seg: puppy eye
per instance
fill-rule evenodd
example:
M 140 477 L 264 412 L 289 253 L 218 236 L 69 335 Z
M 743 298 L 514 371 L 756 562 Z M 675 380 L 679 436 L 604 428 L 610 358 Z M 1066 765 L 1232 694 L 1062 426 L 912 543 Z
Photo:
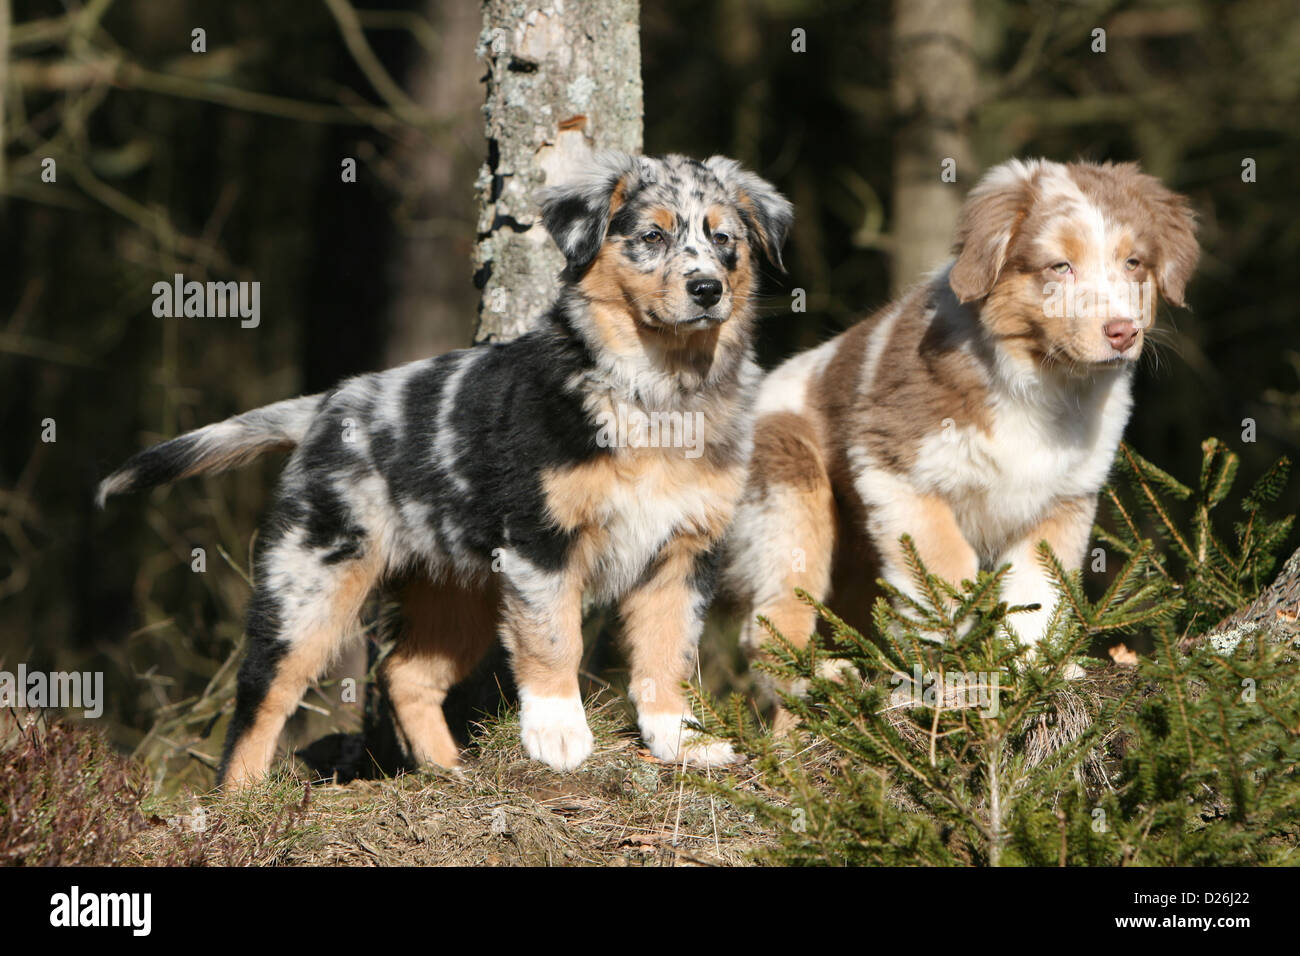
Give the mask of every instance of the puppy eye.
M 715 245 L 722 246 L 727 244 L 731 239 L 730 235 L 722 232 L 714 232 L 712 235 L 712 240 Z
M 1125 262 L 1125 268 L 1129 271 L 1135 270 L 1140 264 L 1140 260 L 1135 257 L 1130 257 Z
M 1052 265 L 1051 270 L 1058 274 L 1063 275 L 1069 274 L 1073 271 L 1070 263 L 1062 261 Z
M 654 230 L 650 230 L 642 234 L 641 239 L 647 243 L 661 243 L 664 239 L 663 233 L 659 230 L 655 229 Z

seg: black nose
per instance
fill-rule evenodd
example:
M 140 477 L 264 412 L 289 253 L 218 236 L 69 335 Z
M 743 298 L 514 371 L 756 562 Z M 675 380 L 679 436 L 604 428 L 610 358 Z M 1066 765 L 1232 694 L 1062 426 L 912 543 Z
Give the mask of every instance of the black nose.
M 722 282 L 716 279 L 693 279 L 686 282 L 686 290 L 693 300 L 701 306 L 707 308 L 718 302 L 722 294 Z

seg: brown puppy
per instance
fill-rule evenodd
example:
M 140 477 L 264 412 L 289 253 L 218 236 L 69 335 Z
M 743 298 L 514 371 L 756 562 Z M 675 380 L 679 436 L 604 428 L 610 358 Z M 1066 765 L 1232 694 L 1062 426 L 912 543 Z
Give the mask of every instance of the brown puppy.
M 814 350 L 792 358 L 767 376 L 760 395 L 750 482 L 729 536 L 727 582 L 748 609 L 742 639 L 752 655 L 766 637 L 754 618 L 764 614 L 786 638 L 802 646 L 815 628 L 815 614 L 793 594 L 802 587 L 859 627 L 867 625 L 879 577 L 908 594 L 915 590 L 899 550 L 899 536 L 911 534 L 929 570 L 955 583 L 1010 562 L 1004 596 L 1010 603 L 1042 605 L 1011 622 L 1020 640 L 1037 643 L 1048 627 L 1058 596 L 1035 557 L 1037 543 L 1046 540 L 1070 570 L 1081 567 L 1098 498 L 1130 412 L 1132 375 L 1154 316 L 1155 292 L 1179 307 L 1199 254 L 1187 202 L 1133 165 L 1012 160 L 991 170 L 972 191 L 960 215 L 955 261 L 875 315 Z

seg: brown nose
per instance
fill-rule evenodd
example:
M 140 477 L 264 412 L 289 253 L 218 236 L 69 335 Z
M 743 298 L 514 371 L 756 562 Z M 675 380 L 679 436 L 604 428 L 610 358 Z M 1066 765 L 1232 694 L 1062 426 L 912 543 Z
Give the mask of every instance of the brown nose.
M 1138 334 L 1137 326 L 1131 319 L 1118 319 L 1108 322 L 1104 327 L 1104 332 L 1112 347 L 1118 352 L 1127 351 L 1136 341 Z

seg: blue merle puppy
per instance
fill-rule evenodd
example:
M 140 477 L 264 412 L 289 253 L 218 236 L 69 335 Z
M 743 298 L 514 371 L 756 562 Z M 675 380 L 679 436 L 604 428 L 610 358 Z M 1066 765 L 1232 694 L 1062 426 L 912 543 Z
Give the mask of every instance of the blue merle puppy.
M 733 759 L 727 744 L 693 739 L 682 683 L 691 673 L 712 582 L 712 557 L 745 484 L 759 371 L 751 353 L 759 264 L 781 266 L 780 250 L 792 220 L 792 207 L 771 185 L 727 158 L 600 156 L 580 178 L 544 193 L 542 221 L 566 258 L 559 298 L 535 330 L 511 342 L 486 344 L 345 381 L 328 393 L 279 402 L 163 442 L 136 455 L 101 483 L 98 498 L 243 465 L 270 449 L 293 449 L 258 544 L 247 624 L 250 648 L 242 665 L 218 783 L 232 789 L 260 778 L 274 759 L 279 734 L 309 686 L 358 631 L 358 616 L 371 590 L 387 581 L 409 580 L 401 596 L 406 627 L 381 672 L 402 740 L 412 760 L 454 767 L 460 756 L 441 709 L 448 690 L 469 674 L 498 634 L 507 647 L 520 693 L 522 740 L 528 755 L 558 769 L 575 769 L 594 748 L 578 686 L 583 599 L 618 603 L 629 657 L 631 692 L 643 740 L 658 759 L 716 765 Z M 645 423 L 698 423 L 699 442 L 668 441 Z

